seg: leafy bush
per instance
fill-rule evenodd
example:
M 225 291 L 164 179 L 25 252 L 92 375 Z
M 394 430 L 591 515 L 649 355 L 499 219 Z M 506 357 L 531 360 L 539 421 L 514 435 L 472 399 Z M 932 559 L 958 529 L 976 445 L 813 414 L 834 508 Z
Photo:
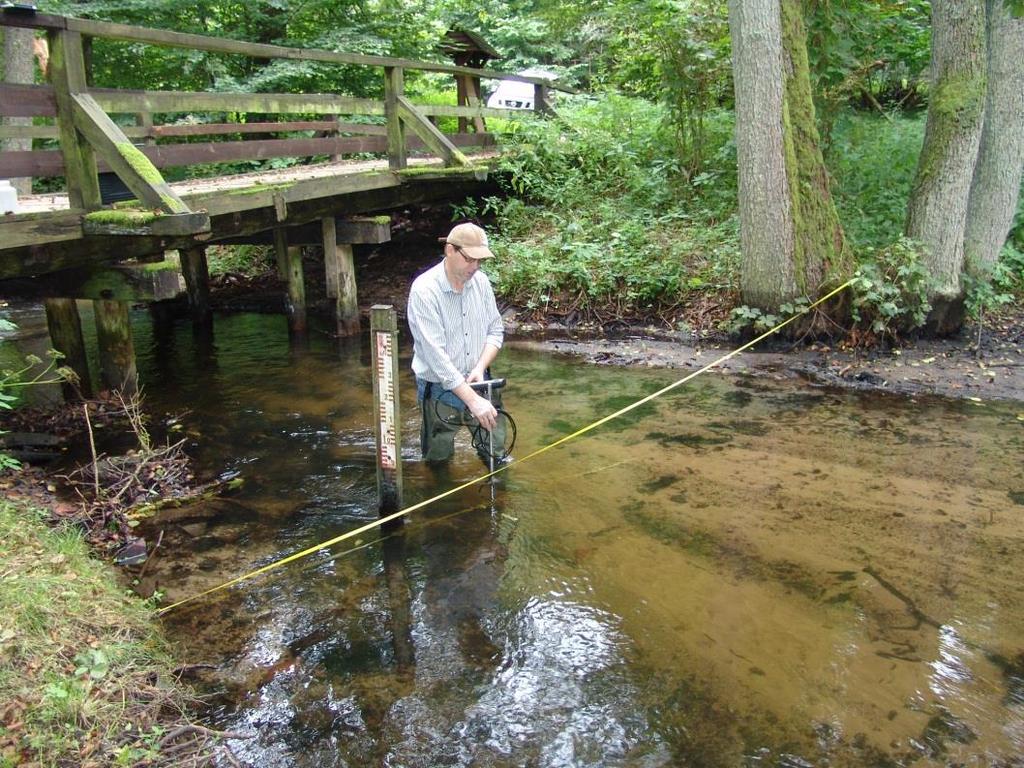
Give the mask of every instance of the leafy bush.
M 1024 297 L 1024 254 L 1009 242 L 1004 248 L 999 259 L 993 267 L 990 274 L 984 277 L 974 277 L 970 273 L 965 274 L 966 304 L 969 316 L 978 320 L 985 309 L 991 310 L 1011 304 L 1017 297 Z
M 74 372 L 67 368 L 57 366 L 63 355 L 51 349 L 48 354 L 50 359 L 45 367 L 32 373 L 43 361 L 35 355 L 27 355 L 16 364 L 21 367 L 0 370 L 0 410 L 12 410 L 21 398 L 21 393 L 25 388 L 40 384 L 50 384 L 77 380 Z M 21 469 L 21 462 L 0 450 L 0 471 Z M 0 316 L 0 334 L 15 331 L 18 326 Z
M 586 314 L 645 314 L 678 302 L 687 291 L 730 289 L 739 263 L 730 118 L 719 114 L 708 123 L 716 143 L 712 156 L 716 162 L 690 183 L 672 150 L 674 145 L 661 107 L 637 99 L 609 96 L 600 102 L 563 103 L 556 120 L 526 121 L 510 140 L 511 148 L 501 162 L 513 198 L 487 200 L 482 208 L 470 205 L 459 210 L 463 214 L 495 213 L 501 233 L 494 239 L 504 258 L 487 267 L 501 295 L 529 307 L 564 312 L 579 310 Z
M 252 245 L 220 246 L 216 245 L 208 247 L 207 252 L 209 271 L 211 275 L 216 275 L 229 273 L 240 274 L 247 277 L 253 277 L 263 274 L 269 270 L 274 262 L 273 248 L 270 246 Z
M 921 261 L 921 248 L 917 243 L 902 237 L 888 246 L 878 250 L 858 266 L 851 289 L 853 295 L 851 315 L 855 328 L 866 330 L 877 336 L 893 338 L 922 326 L 931 308 L 929 300 L 930 279 Z
M 846 234 L 856 248 L 880 248 L 894 241 L 902 234 L 908 200 L 923 139 L 924 116 L 887 120 L 877 116 L 847 113 L 837 122 L 832 146 L 827 162 L 834 179 L 834 197 Z

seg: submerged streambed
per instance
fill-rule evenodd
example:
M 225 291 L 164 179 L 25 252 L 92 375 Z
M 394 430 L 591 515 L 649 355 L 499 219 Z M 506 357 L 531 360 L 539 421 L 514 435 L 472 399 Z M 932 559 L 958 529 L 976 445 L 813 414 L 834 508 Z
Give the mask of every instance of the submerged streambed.
M 987 404 L 842 393 L 765 379 L 725 378 L 711 374 L 506 474 L 492 506 L 488 488 L 470 488 L 412 515 L 401 536 L 369 535 L 174 611 L 163 620 L 191 663 L 207 665 L 215 726 L 252 735 L 230 743 L 239 759 L 261 766 L 453 766 L 1020 765 L 1024 747 L 1024 603 L 1019 589 L 1024 553 L 1024 428 L 1020 403 Z M 156 332 L 140 314 L 134 330 L 149 411 L 179 412 L 196 439 L 198 464 L 208 474 L 240 472 L 245 486 L 198 517 L 155 520 L 149 534 L 165 538 L 146 575 L 172 602 L 376 517 L 370 369 L 366 339 L 340 346 L 314 331 L 308 345 L 289 345 L 283 317 L 252 315 L 217 317 L 214 338 L 197 339 L 183 322 Z M 518 423 L 518 457 L 676 380 L 679 371 L 601 368 L 512 348 L 501 353 L 499 373 L 509 379 L 504 402 Z M 468 448 L 440 478 L 418 462 L 417 412 L 403 343 L 402 416 L 407 505 L 480 474 L 480 465 Z

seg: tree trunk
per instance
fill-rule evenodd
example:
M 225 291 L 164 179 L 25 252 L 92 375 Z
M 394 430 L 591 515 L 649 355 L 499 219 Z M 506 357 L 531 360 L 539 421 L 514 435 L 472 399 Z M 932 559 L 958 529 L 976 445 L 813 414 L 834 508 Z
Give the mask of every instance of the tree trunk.
M 985 0 L 932 0 L 932 46 L 929 105 L 925 137 L 909 202 L 905 232 L 925 247 L 925 265 L 935 282 L 931 299 L 933 307 L 928 323 L 929 329 L 940 334 L 956 330 L 962 322 L 963 306 L 962 272 L 968 198 L 982 132 L 986 91 Z
M 781 0 L 783 56 L 785 76 L 785 119 L 786 161 L 789 178 L 789 190 L 795 217 L 795 274 L 801 296 L 815 296 L 829 275 L 845 275 L 850 269 L 849 251 L 830 190 L 830 179 L 824 162 L 810 81 L 806 28 L 804 24 L 801 0 Z
M 33 52 L 34 30 L 9 27 L 4 30 L 4 81 L 8 83 L 29 84 L 34 82 L 34 65 Z M 32 148 L 32 139 L 7 139 L 2 141 L 3 151 L 26 151 Z M 31 178 L 10 179 L 20 196 L 31 194 Z M 23 117 L 5 117 L 2 124 L 12 126 L 32 126 L 32 119 Z
M 729 0 L 729 15 L 735 95 L 736 132 L 742 264 L 741 281 L 742 301 L 752 306 L 767 308 L 776 306 L 798 292 L 794 266 L 795 237 L 791 199 L 785 192 L 789 187 L 785 159 L 782 36 L 779 0 Z
M 809 78 L 805 29 L 799 0 L 730 0 L 729 9 L 735 88 L 742 260 L 741 290 L 744 303 L 772 312 L 789 299 L 815 296 L 828 275 L 846 272 L 848 251 L 829 188 L 829 180 L 821 153 Z
M 1024 19 L 1012 17 L 1002 0 L 988 0 L 988 84 L 983 132 L 968 203 L 964 248 L 965 268 L 968 273 L 979 279 L 987 279 L 1005 243 L 1016 213 L 1024 165 Z

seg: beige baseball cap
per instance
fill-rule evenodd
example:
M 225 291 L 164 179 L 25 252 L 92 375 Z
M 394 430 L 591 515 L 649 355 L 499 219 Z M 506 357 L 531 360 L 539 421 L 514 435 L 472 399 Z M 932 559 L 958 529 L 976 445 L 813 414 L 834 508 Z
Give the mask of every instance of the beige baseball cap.
M 471 223 L 464 223 L 455 226 L 445 238 L 439 238 L 439 241 L 456 246 L 468 257 L 474 259 L 494 258 L 494 255 L 489 248 L 487 233 L 480 227 Z

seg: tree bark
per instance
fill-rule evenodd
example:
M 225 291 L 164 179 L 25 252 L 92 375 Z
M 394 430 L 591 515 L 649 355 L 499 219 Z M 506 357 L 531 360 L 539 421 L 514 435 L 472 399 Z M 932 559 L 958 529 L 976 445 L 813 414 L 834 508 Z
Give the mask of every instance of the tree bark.
M 935 283 L 931 300 L 933 308 L 928 322 L 929 330 L 942 334 L 960 328 L 963 310 L 962 273 L 968 198 L 982 132 L 986 93 L 985 0 L 934 0 L 932 4 L 932 46 L 929 105 L 925 137 L 909 202 L 905 230 L 907 235 L 924 245 L 925 265 Z
M 845 275 L 849 270 L 849 252 L 831 193 L 830 180 L 823 157 L 810 79 L 806 32 L 801 0 L 781 0 L 783 56 L 785 79 L 785 119 L 786 161 L 789 178 L 789 191 L 795 218 L 795 274 L 801 296 L 814 296 L 829 275 Z
M 4 30 L 4 81 L 8 83 L 32 84 L 35 78 L 33 52 L 34 30 L 9 27 Z M 32 139 L 7 139 L 2 142 L 4 151 L 26 151 L 32 148 Z M 31 194 L 31 178 L 17 178 L 10 180 L 20 196 Z M 33 119 L 22 117 L 4 117 L 3 124 L 13 126 L 30 126 Z
M 784 121 L 784 100 L 781 15 L 778 0 L 729 0 L 729 15 L 735 95 L 737 159 L 742 262 L 741 289 L 743 301 L 751 306 L 770 308 L 797 293 L 793 259 L 795 236 L 785 160 Z
M 790 299 L 815 296 L 828 276 L 847 271 L 848 249 L 830 191 L 830 183 L 821 152 L 810 85 L 805 31 L 800 0 L 730 0 L 729 11 L 735 88 L 742 260 L 741 292 L 745 303 L 771 312 Z
M 964 249 L 966 271 L 976 278 L 985 279 L 989 276 L 1012 226 L 1017 207 L 1024 167 L 1024 18 L 1014 18 L 1002 0 L 988 0 L 988 84 L 983 132 L 968 202 Z

